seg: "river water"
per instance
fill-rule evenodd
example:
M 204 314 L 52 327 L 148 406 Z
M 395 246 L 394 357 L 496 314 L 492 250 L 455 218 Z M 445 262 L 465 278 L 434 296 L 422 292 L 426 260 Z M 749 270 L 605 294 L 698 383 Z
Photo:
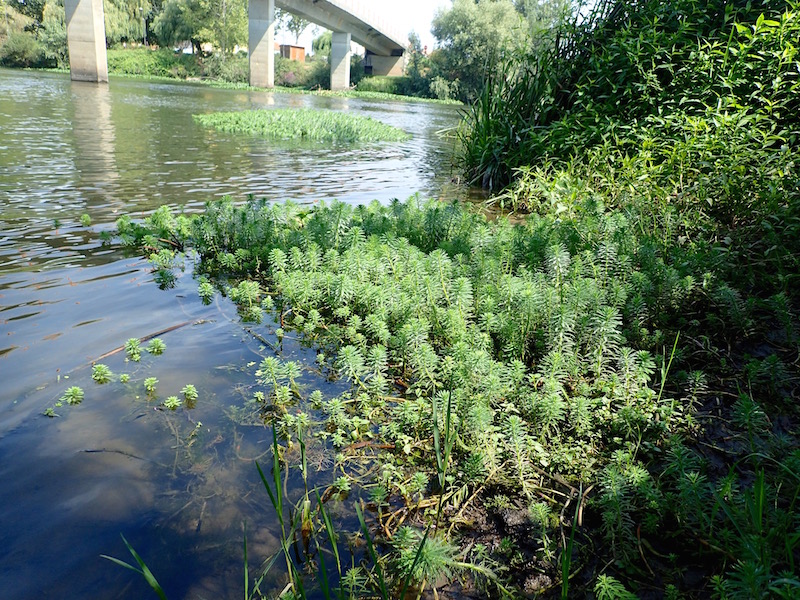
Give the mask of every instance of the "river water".
M 251 570 L 277 549 L 277 522 L 252 460 L 270 461 L 271 433 L 253 413 L 249 400 L 255 390 L 255 365 L 274 351 L 258 339 L 275 339 L 273 322 L 247 330 L 224 298 L 203 306 L 188 262 L 171 289 L 158 289 L 148 263 L 99 238 L 124 213 L 144 216 L 164 203 L 189 213 L 200 211 L 206 201 L 229 194 L 238 201 L 253 197 L 310 204 L 334 198 L 351 203 L 404 199 L 415 193 L 435 197 L 449 194 L 453 138 L 443 133 L 457 125 L 460 111 L 452 106 L 215 89 L 199 85 L 114 79 L 108 86 L 71 82 L 67 75 L 0 70 L 0 591 L 5 600 L 40 598 L 143 598 L 151 593 L 141 577 L 100 557 L 103 553 L 131 561 L 120 534 L 144 557 L 170 598 L 240 598 L 243 594 L 242 542 L 246 525 Z M 192 113 L 274 107 L 311 108 L 361 113 L 411 132 L 410 142 L 363 146 L 289 145 L 206 130 L 193 122 Z M 287 336 L 277 350 L 281 357 L 307 363 L 304 384 L 332 395 L 338 386 L 313 373 L 314 351 Z M 131 362 L 119 348 L 128 339 L 162 332 L 165 354 Z M 188 384 L 195 385 L 200 395 L 193 409 L 158 410 L 159 401 Z M 115 373 L 114 381 L 101 386 L 91 380 L 91 364 L 99 359 Z M 55 407 L 69 386 L 79 386 L 86 392 L 81 405 Z M 325 486 L 330 458 L 319 452 L 310 461 Z M 156 399 L 148 398 L 142 380 L 157 377 Z M 351 513 L 344 500 L 329 505 L 334 517 Z M 263 587 L 283 586 L 279 568 Z M 295 473 L 286 480 L 290 496 L 299 484 Z M 91 227 L 80 226 L 83 214 L 91 216 Z M 131 378 L 124 384 L 115 377 L 124 372 Z M 59 417 L 42 415 L 50 407 Z

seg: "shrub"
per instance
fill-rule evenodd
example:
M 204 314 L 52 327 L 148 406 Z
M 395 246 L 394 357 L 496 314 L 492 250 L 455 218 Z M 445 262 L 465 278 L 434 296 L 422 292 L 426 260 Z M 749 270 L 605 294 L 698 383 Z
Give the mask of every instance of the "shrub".
M 0 65 L 8 67 L 21 68 L 26 68 L 43 67 L 47 65 L 44 49 L 33 34 L 20 32 L 11 32 L 2 47 L 0 47 Z
M 232 83 L 249 83 L 249 64 L 247 56 L 238 55 L 226 55 L 217 53 L 203 60 L 203 75 L 208 78 L 215 79 Z
M 355 88 L 359 91 L 377 92 L 400 95 L 404 94 L 408 88 L 411 79 L 407 77 L 368 76 L 367 76 L 362 79 Z
M 138 48 L 134 49 L 108 49 L 108 65 L 109 73 L 116 74 L 175 78 L 200 77 L 201 71 L 196 56 L 173 52 L 169 49 L 152 50 L 145 48 Z

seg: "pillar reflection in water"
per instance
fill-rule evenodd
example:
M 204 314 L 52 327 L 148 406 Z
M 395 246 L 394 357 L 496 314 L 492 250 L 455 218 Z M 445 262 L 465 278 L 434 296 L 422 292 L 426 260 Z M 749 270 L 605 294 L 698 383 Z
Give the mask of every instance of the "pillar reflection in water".
M 121 204 L 123 200 L 119 196 L 119 174 L 116 162 L 116 135 L 112 115 L 112 100 L 109 86 L 100 84 L 72 81 L 70 90 L 73 97 L 73 116 L 72 121 L 75 152 L 75 168 L 77 179 L 77 186 L 85 196 L 87 207 L 98 208 Z

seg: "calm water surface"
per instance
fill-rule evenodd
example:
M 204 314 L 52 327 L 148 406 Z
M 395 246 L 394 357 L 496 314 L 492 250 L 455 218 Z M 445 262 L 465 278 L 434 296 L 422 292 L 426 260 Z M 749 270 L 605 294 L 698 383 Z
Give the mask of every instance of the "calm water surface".
M 70 82 L 66 75 L 0 70 L 0 444 L 0 594 L 6 600 L 37 598 L 142 598 L 151 593 L 139 577 L 99 557 L 104 553 L 128 560 L 120 533 L 144 556 L 171 598 L 222 598 L 243 597 L 241 545 L 245 520 L 252 569 L 277 548 L 275 519 L 252 460 L 266 460 L 271 436 L 246 403 L 256 389 L 254 374 L 258 361 L 274 352 L 256 338 L 275 340 L 273 322 L 248 331 L 239 322 L 234 308 L 222 298 L 205 307 L 198 299 L 189 263 L 169 291 L 156 287 L 148 263 L 98 239 L 122 213 L 146 214 L 165 203 L 195 213 L 209 200 L 226 195 L 312 203 L 333 198 L 355 203 L 447 194 L 453 141 L 440 133 L 458 124 L 458 109 L 447 106 L 221 90 L 201 86 L 113 79 L 109 86 Z M 274 107 L 317 108 L 360 113 L 402 128 L 414 136 L 408 143 L 354 148 L 317 145 L 289 146 L 255 138 L 240 138 L 195 126 L 192 113 Z M 305 385 L 332 395 L 337 387 L 313 371 L 314 351 L 287 337 L 278 352 L 284 358 L 305 361 Z M 118 349 L 127 339 L 163 332 L 167 350 L 160 358 L 143 352 L 141 363 L 128 362 Z M 194 408 L 169 412 L 154 408 L 190 382 L 201 394 Z M 84 388 L 86 397 L 79 406 L 57 408 L 58 419 L 41 416 L 72 384 Z M 91 381 L 91 364 L 100 358 L 116 374 L 129 373 L 130 382 L 99 385 Z M 323 486 L 330 482 L 330 456 L 320 450 L 310 458 Z M 158 377 L 157 401 L 148 398 L 142 383 L 145 377 Z M 352 506 L 346 502 L 329 504 L 334 514 L 347 515 Z M 300 484 L 296 473 L 287 482 L 291 494 Z M 93 218 L 91 228 L 78 225 L 83 213 Z M 271 585 L 282 586 L 279 568 Z

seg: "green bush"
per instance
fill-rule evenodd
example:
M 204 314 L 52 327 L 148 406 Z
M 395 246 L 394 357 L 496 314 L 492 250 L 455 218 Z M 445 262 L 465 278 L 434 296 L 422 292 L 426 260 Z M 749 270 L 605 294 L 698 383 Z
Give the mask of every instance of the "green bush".
M 249 83 L 249 62 L 247 56 L 239 55 L 226 55 L 218 53 L 203 59 L 203 75 L 207 78 L 233 83 Z
M 307 89 L 330 89 L 330 66 L 325 58 L 318 59 L 314 58 L 308 64 L 310 68 L 307 74 L 307 77 L 303 86 Z
M 48 66 L 46 61 L 44 48 L 42 46 L 33 34 L 20 32 L 11 32 L 2 47 L 0 47 L 0 65 L 8 67 L 23 68 L 43 67 Z
M 281 56 L 275 56 L 275 85 L 286 87 L 305 87 L 308 79 L 311 68 L 310 63 L 287 59 Z
M 403 89 L 407 83 L 408 78 L 381 76 L 367 76 L 362 79 L 355 88 L 359 91 L 363 91 L 376 92 L 401 95 Z
M 116 74 L 175 78 L 182 79 L 189 77 L 200 77 L 201 71 L 196 56 L 180 53 L 176 53 L 168 49 L 151 50 L 143 48 L 135 49 L 109 49 L 108 54 L 108 65 L 109 73 Z
M 547 157 L 562 162 L 584 156 L 598 145 L 620 146 L 621 156 L 638 148 L 639 126 L 647 128 L 673 111 L 686 114 L 685 129 L 669 137 L 674 140 L 694 135 L 692 119 L 723 119 L 735 112 L 747 120 L 769 120 L 762 148 L 779 148 L 784 142 L 795 145 L 800 103 L 796 41 L 800 35 L 800 19 L 791 2 L 766 1 L 757 3 L 710 1 L 701 5 L 689 0 L 665 3 L 652 0 L 625 2 L 607 0 L 593 4 L 593 11 L 580 26 L 574 25 L 558 32 L 553 43 L 507 61 L 502 72 L 493 74 L 470 114 L 463 138 L 463 167 L 470 180 L 497 189 L 512 181 L 515 169 Z M 662 145 L 655 149 L 664 157 L 673 151 Z

